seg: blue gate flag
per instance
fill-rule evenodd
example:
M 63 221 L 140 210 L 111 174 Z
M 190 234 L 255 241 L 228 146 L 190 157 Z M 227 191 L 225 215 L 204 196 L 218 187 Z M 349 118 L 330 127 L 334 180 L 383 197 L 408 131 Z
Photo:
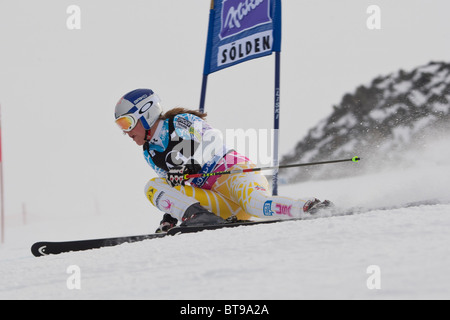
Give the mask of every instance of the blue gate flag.
M 281 51 L 281 0 L 212 0 L 209 21 L 207 44 L 204 69 L 204 75 L 206 75 L 251 59 L 257 58 Z

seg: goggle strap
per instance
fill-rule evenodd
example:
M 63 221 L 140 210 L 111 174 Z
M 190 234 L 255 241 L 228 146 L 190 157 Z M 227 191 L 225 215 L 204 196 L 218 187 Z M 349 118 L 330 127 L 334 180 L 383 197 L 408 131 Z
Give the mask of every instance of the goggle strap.
M 150 129 L 150 126 L 146 120 L 145 117 L 142 116 L 140 119 L 145 129 L 148 130 Z

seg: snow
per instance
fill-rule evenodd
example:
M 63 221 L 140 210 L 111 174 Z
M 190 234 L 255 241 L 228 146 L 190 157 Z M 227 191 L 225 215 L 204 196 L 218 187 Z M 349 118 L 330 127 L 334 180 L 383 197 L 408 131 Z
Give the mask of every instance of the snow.
M 412 89 L 413 83 L 409 80 L 404 80 L 393 85 L 394 91 L 397 94 L 404 94 L 410 92 Z
M 330 127 L 338 127 L 345 126 L 349 128 L 350 128 L 354 127 L 357 122 L 358 122 L 356 118 L 352 113 L 348 113 L 342 117 L 336 122 L 330 125 Z
M 312 159 L 319 153 L 319 149 L 317 148 L 316 148 L 302 154 L 302 161 L 308 162 Z
M 321 199 L 330 199 L 342 207 L 361 207 L 365 208 L 399 205 L 409 202 L 436 199 L 440 204 L 424 205 L 385 210 L 374 210 L 364 213 L 346 216 L 322 217 L 308 220 L 213 231 L 150 240 L 103 249 L 36 258 L 31 255 L 29 248 L 33 242 L 41 240 L 66 240 L 135 234 L 145 230 L 152 233 L 161 216 L 150 206 L 147 215 L 129 213 L 128 215 L 83 215 L 70 217 L 39 217 L 22 224 L 20 220 L 8 225 L 6 243 L 0 246 L 0 299 L 265 299 L 449 299 L 450 239 L 450 158 L 444 142 L 430 145 L 422 158 L 412 152 L 413 168 L 400 165 L 383 170 L 374 166 L 373 171 L 365 175 L 336 180 L 316 181 L 280 187 L 280 194 L 293 197 L 314 195 Z M 70 266 L 78 266 L 80 271 L 80 289 L 68 289 L 67 282 L 71 274 L 66 272 Z M 372 265 L 380 271 L 380 289 L 369 289 Z
M 324 119 L 319 122 L 319 123 L 313 130 L 311 133 L 311 137 L 315 139 L 319 139 L 319 138 L 323 137 L 324 133 L 324 130 L 328 122 L 327 123 L 327 119 Z
M 412 136 L 411 133 L 412 129 L 408 126 L 397 126 L 392 130 L 393 140 L 393 141 L 398 143 L 396 144 L 402 146 L 400 145 L 408 144 L 410 141 Z
M 432 87 L 431 86 L 430 93 L 431 94 L 442 97 L 443 95 L 444 97 L 445 93 L 444 91 L 447 87 L 448 86 L 447 83 L 443 82 L 440 83 Z
M 445 84 L 450 80 L 449 77 L 448 70 L 444 70 L 446 69 L 443 70 L 439 72 L 433 73 L 433 76 L 430 82 L 424 87 L 427 89 L 429 89 L 435 87 L 436 85 Z
M 348 154 L 349 153 L 353 152 L 354 149 L 355 151 L 355 145 L 357 145 L 358 141 L 355 139 L 353 139 L 344 144 L 338 148 L 333 152 L 333 156 L 338 156 L 344 153 Z
M 419 106 L 423 105 L 427 102 L 428 98 L 427 95 L 426 95 L 418 90 L 414 90 L 410 92 L 408 96 L 412 103 L 413 103 L 417 106 Z
M 418 71 L 414 79 L 416 81 L 421 75 L 421 74 L 425 73 L 429 73 L 433 74 L 437 72 L 440 67 L 439 64 L 428 64 L 430 65 L 422 66 L 419 69 L 418 67 L 419 73 Z
M 392 106 L 381 109 L 377 108 L 370 111 L 369 116 L 371 118 L 376 121 L 381 122 L 383 121 L 390 116 L 397 113 L 400 108 L 405 108 L 404 104 L 399 103 Z
M 444 104 L 437 102 L 435 103 L 433 103 L 432 108 L 433 111 L 436 112 L 442 112 L 444 114 L 448 114 L 450 109 L 450 105 L 448 104 Z
M 385 76 L 383 80 L 376 85 L 377 88 L 383 91 L 387 91 L 386 89 L 393 85 L 394 85 L 394 75 L 389 75 L 391 76 Z M 398 71 L 397 74 L 398 76 Z

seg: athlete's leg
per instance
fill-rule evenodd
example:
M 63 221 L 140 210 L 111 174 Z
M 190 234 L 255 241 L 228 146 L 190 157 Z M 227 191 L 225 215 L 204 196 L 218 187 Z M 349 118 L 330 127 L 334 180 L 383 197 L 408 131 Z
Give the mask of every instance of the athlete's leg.
M 249 214 L 258 217 L 263 217 L 291 218 L 300 217 L 303 213 L 303 206 L 312 198 L 300 199 L 295 199 L 279 196 L 272 196 L 269 192 L 269 184 L 266 178 L 255 171 L 254 173 L 248 173 L 224 175 L 217 180 L 212 189 L 213 190 L 234 202 L 238 203 L 243 210 Z M 241 163 L 232 167 L 231 170 L 248 168 L 254 165 L 246 163 Z
M 245 220 L 250 218 L 238 204 L 211 190 L 207 190 L 190 186 L 191 185 L 172 187 L 168 185 L 164 178 L 154 178 L 147 183 L 145 189 L 146 196 L 153 205 L 163 212 L 171 214 L 174 217 L 181 221 L 184 214 L 189 207 L 196 203 L 200 202 L 200 205 L 219 216 L 225 219 L 233 215 L 238 217 L 238 219 Z

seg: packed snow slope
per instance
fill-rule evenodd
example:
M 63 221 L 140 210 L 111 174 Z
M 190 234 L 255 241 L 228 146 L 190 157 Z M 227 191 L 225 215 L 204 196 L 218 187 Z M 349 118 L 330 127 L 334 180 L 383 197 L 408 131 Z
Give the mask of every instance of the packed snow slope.
M 81 215 L 62 219 L 52 218 L 30 221 L 24 226 L 18 224 L 8 227 L 7 241 L 0 249 L 0 299 L 449 299 L 450 241 L 450 158 L 446 140 L 429 145 L 426 158 L 416 154 L 414 166 L 381 171 L 335 180 L 309 182 L 280 187 L 280 194 L 295 197 L 314 195 L 322 199 L 332 199 L 339 207 L 362 207 L 399 206 L 397 209 L 371 211 L 355 215 L 326 217 L 292 222 L 210 231 L 151 240 L 102 249 L 36 258 L 31 255 L 30 246 L 40 240 L 68 240 L 148 233 L 153 232 L 162 215 L 149 206 L 148 215 L 140 215 L 130 212 L 125 215 Z M 67 282 L 72 275 L 67 273 L 69 266 L 78 266 L 80 273 L 80 289 L 68 289 Z M 431 204 L 401 208 L 401 204 L 432 199 Z M 378 276 L 380 289 L 369 289 L 370 284 L 378 283 L 371 276 Z

